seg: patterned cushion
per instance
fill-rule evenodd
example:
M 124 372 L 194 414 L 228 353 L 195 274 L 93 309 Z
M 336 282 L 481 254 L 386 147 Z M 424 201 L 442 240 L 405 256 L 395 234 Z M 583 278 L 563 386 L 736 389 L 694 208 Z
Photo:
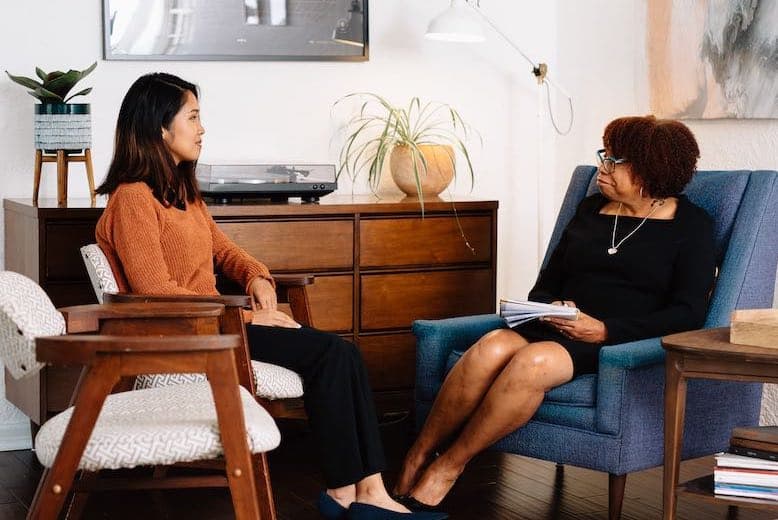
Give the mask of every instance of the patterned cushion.
M 251 360 L 255 380 L 257 396 L 267 399 L 297 398 L 303 396 L 303 383 L 301 378 L 297 373 L 277 365 Z M 205 381 L 205 374 L 153 374 L 137 376 L 134 389 L 157 388 L 174 385 Z
M 251 362 L 256 384 L 256 395 L 266 399 L 274 399 L 297 398 L 303 396 L 304 391 L 302 378 L 295 372 L 280 366 L 253 360 Z
M 118 293 L 118 286 L 109 262 L 106 256 L 97 244 L 90 244 L 80 248 L 81 253 L 91 282 L 98 301 L 99 303 L 103 303 L 103 293 Z
M 35 282 L 20 274 L 3 270 L 0 274 L 0 358 L 13 377 L 17 379 L 35 374 L 44 366 L 36 360 L 35 347 L 35 338 L 39 336 L 52 336 L 65 334 L 65 322 L 63 316 L 59 313 L 43 290 Z
M 217 458 L 223 453 L 215 408 L 209 384 L 204 382 L 192 384 L 126 392 L 110 395 L 107 399 L 80 461 L 79 469 L 93 471 L 104 469 L 129 468 L 146 465 L 168 465 L 173 463 Z M 251 453 L 267 452 L 280 444 L 280 434 L 273 420 L 242 386 L 240 392 Z M 70 408 L 43 424 L 35 440 L 37 458 L 46 467 L 51 467 L 74 409 Z

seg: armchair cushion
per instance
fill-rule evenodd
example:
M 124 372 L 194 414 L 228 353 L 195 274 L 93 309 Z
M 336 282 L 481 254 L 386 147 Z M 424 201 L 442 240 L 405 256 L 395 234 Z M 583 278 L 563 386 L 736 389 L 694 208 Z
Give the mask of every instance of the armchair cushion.
M 53 336 L 65 334 L 65 321 L 61 313 L 57 311 L 41 287 L 27 277 L 11 271 L 1 271 L 0 277 L 0 357 L 13 377 L 17 379 L 36 374 L 44 365 L 36 360 L 35 351 L 35 338 L 39 336 Z
M 303 397 L 303 383 L 301 378 L 297 373 L 280 366 L 253 360 L 251 364 L 255 380 L 256 396 L 270 400 Z M 134 386 L 135 390 L 155 388 L 206 381 L 205 374 L 181 373 L 172 373 L 170 374 L 147 374 L 137 376 Z
M 210 385 L 206 382 L 178 385 L 112 394 L 106 400 L 78 467 L 83 470 L 117 469 L 148 465 L 167 465 L 175 463 L 217 458 L 223 453 L 215 407 Z M 255 454 L 272 450 L 280 444 L 280 433 L 271 417 L 244 388 L 239 387 L 250 451 Z M 73 412 L 72 406 L 43 424 L 36 438 L 36 455 L 43 466 L 51 468 Z

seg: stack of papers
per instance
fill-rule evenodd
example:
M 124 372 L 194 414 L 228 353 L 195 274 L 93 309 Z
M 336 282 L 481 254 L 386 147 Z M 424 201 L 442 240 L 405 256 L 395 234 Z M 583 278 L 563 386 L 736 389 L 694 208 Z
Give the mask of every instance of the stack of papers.
M 578 318 L 579 311 L 576 307 L 557 305 L 528 301 L 501 299 L 500 304 L 500 316 L 504 318 L 511 327 L 542 317 L 553 317 L 574 320 Z

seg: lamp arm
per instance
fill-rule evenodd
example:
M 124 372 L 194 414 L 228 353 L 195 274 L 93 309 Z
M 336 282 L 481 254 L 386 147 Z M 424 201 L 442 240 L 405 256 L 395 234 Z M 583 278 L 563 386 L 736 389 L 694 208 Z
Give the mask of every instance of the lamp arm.
M 568 99 L 568 103 L 571 116 L 569 126 L 564 132 L 559 129 L 554 118 L 551 109 L 550 94 L 547 89 L 548 97 L 549 113 L 553 125 L 558 134 L 565 135 L 571 130 L 574 119 L 572 101 L 572 96 L 562 87 L 551 79 L 547 74 L 547 65 L 544 63 L 536 63 L 528 56 L 488 17 L 481 11 L 477 4 L 473 5 L 470 0 L 468 0 L 464 3 L 473 11 L 496 33 L 511 47 L 532 66 L 532 73 L 537 77 L 539 84 L 545 83 L 552 86 Z M 475 1 L 480 2 L 480 0 Z

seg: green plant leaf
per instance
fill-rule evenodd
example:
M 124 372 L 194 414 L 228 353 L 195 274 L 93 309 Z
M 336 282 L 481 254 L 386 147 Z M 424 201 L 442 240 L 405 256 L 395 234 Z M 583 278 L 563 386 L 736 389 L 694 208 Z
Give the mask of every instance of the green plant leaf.
M 97 65 L 97 61 L 96 60 L 93 64 L 79 73 L 79 81 L 91 73 L 95 69 Z
M 92 86 L 88 88 L 84 89 L 70 96 L 66 99 L 65 98 L 65 103 L 77 96 L 85 95 L 89 94 L 92 90 Z
M 9 78 L 16 83 L 33 90 L 39 87 L 44 86 L 41 83 L 30 78 L 20 76 L 16 76 L 12 75 L 6 71 L 5 71 Z
M 61 75 L 50 81 L 44 82 L 44 87 L 48 90 L 55 93 L 63 99 L 73 87 L 79 79 L 79 71 L 71 70 Z
M 52 92 L 47 89 L 42 87 L 35 88 L 36 97 L 44 103 L 60 103 L 64 102 L 64 99 L 56 93 Z
M 45 81 L 47 77 L 47 73 L 38 67 L 35 68 L 36 74 L 42 81 Z

